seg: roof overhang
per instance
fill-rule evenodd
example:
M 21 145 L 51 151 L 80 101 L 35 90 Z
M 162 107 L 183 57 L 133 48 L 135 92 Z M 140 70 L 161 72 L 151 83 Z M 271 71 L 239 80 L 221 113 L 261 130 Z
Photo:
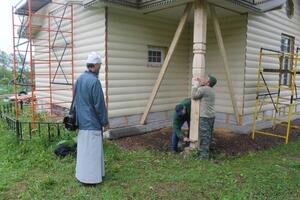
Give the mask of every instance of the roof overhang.
M 144 13 L 168 8 L 188 3 L 189 2 L 194 2 L 194 0 L 146 0 L 142 1 L 130 0 L 83 0 L 83 5 L 86 7 L 98 6 L 119 7 L 124 7 L 140 11 Z M 281 8 L 287 0 L 208 0 L 208 2 L 222 8 L 230 10 L 239 13 L 263 13 L 272 10 Z
M 207 0 L 211 3 L 224 8 L 241 13 L 262 13 L 277 9 L 280 9 L 286 2 L 286 0 L 266 0 L 262 1 L 244 0 Z
M 31 0 L 31 7 L 32 7 L 31 9 L 34 14 L 36 12 L 46 5 L 52 2 L 52 0 Z M 15 14 L 22 15 L 28 15 L 29 11 L 28 0 L 26 0 L 21 6 L 16 8 Z

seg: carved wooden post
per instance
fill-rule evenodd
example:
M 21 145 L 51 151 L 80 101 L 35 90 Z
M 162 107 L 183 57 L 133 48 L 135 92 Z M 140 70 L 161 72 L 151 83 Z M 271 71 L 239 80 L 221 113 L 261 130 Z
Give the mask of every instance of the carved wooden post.
M 205 63 L 206 45 L 206 41 L 207 19 L 207 4 L 206 0 L 195 0 L 194 17 L 194 24 L 193 47 L 193 61 L 192 72 L 193 76 L 205 76 Z M 198 141 L 199 122 L 200 110 L 200 101 L 196 101 L 192 100 L 191 111 L 191 118 L 190 137 L 191 141 L 191 146 L 194 147 L 197 145 L 196 141 Z

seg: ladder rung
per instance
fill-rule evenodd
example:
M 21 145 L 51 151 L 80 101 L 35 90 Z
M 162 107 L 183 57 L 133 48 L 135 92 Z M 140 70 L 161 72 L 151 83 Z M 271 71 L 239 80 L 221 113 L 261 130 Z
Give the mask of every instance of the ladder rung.
M 278 94 L 278 92 L 274 92 L 270 93 L 263 93 L 256 95 L 258 96 L 262 96 L 273 95 Z
M 278 135 L 277 135 L 273 133 L 266 132 L 262 131 L 255 131 L 255 133 L 257 133 L 265 135 L 277 137 L 281 138 L 286 139 L 286 136 Z

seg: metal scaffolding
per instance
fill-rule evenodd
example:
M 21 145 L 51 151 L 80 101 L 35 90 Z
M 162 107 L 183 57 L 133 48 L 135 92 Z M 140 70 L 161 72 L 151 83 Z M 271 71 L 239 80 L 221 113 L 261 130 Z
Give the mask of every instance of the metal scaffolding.
M 297 77 L 300 73 L 297 68 L 299 57 L 299 48 L 297 48 L 296 53 L 293 52 L 289 53 L 261 48 L 260 53 L 258 75 L 256 86 L 256 101 L 253 124 L 252 138 L 255 139 L 256 134 L 260 134 L 285 139 L 285 143 L 287 144 L 289 140 L 290 129 L 293 128 L 300 128 L 300 127 L 291 125 L 295 116 L 299 114 L 297 105 L 300 103 L 297 91 Z M 257 130 L 257 120 L 270 121 L 272 122 L 272 129 L 264 130 Z M 284 126 L 286 127 L 284 135 L 277 130 L 278 125 Z M 283 66 L 288 63 L 291 67 L 290 69 Z
M 16 119 L 18 120 L 21 113 L 20 107 L 25 101 L 29 102 L 26 106 L 30 107 L 32 122 L 36 122 L 36 116 L 37 112 L 45 111 L 49 112 L 50 116 L 54 116 L 53 105 L 66 105 L 70 103 L 70 100 L 63 101 L 59 101 L 54 97 L 60 95 L 65 96 L 66 92 L 74 93 L 74 70 L 73 47 L 73 4 L 55 2 L 48 0 L 21 0 L 18 4 L 12 7 L 13 36 L 14 72 L 14 89 L 16 106 Z M 25 87 L 30 93 L 28 96 L 19 96 Z

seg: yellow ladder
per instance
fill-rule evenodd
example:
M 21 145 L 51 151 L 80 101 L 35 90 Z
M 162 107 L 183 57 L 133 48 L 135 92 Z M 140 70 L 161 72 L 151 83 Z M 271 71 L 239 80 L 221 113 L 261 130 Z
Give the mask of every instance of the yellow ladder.
M 262 48 L 261 48 L 260 52 L 258 74 L 257 78 L 256 91 L 256 100 L 254 116 L 253 120 L 252 139 L 255 139 L 256 134 L 260 134 L 285 139 L 285 143 L 287 144 L 289 140 L 290 129 L 293 128 L 300 128 L 300 127 L 290 125 L 293 118 L 293 115 L 297 113 L 297 106 L 298 102 L 296 82 L 296 75 L 300 73 L 300 72 L 297 72 L 298 56 L 299 48 L 297 48 L 296 53 L 292 52 L 288 54 L 278 51 Z M 272 131 L 265 131 L 257 130 L 257 120 L 268 121 L 272 121 Z M 278 59 L 279 63 L 279 68 L 275 69 L 274 68 L 266 67 L 263 58 L 271 59 Z M 278 80 L 278 84 L 269 84 L 265 77 L 264 73 L 270 73 L 273 75 L 278 73 L 279 78 Z M 286 130 L 284 135 L 276 133 L 275 129 L 277 124 L 286 125 Z M 286 85 L 281 85 L 282 79 L 282 75 L 285 73 L 290 75 L 290 83 Z M 289 59 L 292 64 L 292 69 L 288 70 L 283 68 L 283 63 L 285 59 Z M 288 108 L 288 112 L 287 116 L 281 116 L 281 110 Z M 264 112 L 268 111 L 273 113 L 271 115 L 266 117 L 264 113 Z M 265 90 L 263 93 L 260 91 Z M 267 97 L 269 97 L 267 101 Z

